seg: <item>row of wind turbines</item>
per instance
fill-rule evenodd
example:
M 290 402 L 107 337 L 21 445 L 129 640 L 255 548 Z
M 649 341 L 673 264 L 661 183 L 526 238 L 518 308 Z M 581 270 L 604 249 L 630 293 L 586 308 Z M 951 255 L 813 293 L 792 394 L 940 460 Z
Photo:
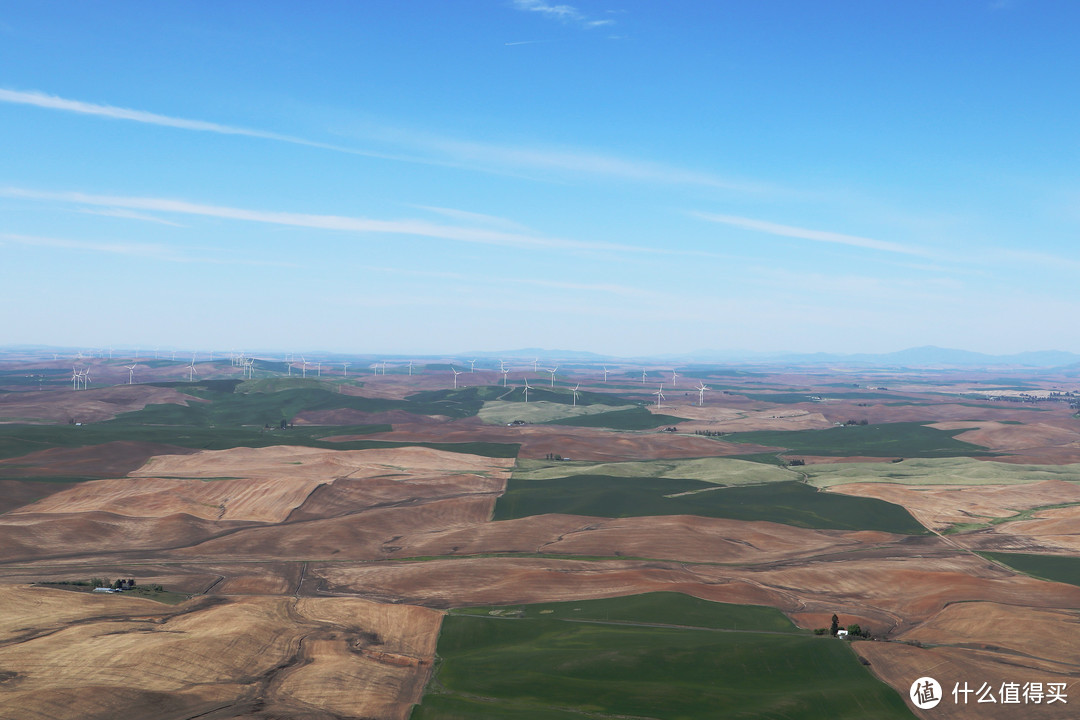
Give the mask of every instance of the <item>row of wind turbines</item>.
M 290 378 L 295 365 L 299 365 L 301 378 L 306 378 L 309 366 L 314 366 L 315 376 L 321 378 L 322 361 L 308 361 L 302 354 L 298 363 L 294 354 L 284 356 L 288 374 Z M 255 376 L 255 358 L 247 356 L 244 352 L 235 351 L 227 354 L 233 367 L 240 367 L 246 380 Z M 90 365 L 82 369 L 72 368 L 72 390 L 86 390 L 90 384 Z M 549 387 L 554 388 L 559 366 L 540 369 L 538 357 L 531 362 L 534 374 L 549 373 Z M 189 364 L 184 366 L 190 383 L 199 374 L 196 364 L 197 353 L 193 353 Z M 503 387 L 508 387 L 511 369 L 505 360 L 499 359 L 499 367 Z M 387 361 L 378 361 L 369 366 L 375 376 L 386 375 Z M 465 374 L 466 370 L 459 370 L 451 363 L 450 368 L 453 375 L 453 389 L 459 389 L 459 376 Z M 700 381 L 695 389 L 699 392 L 698 406 L 704 405 L 704 393 L 711 388 Z M 656 396 L 656 406 L 661 408 L 666 397 L 663 392 L 664 382 L 652 394 Z M 537 389 L 529 381 L 528 377 L 523 377 L 524 385 L 520 388 L 527 403 L 529 391 Z M 128 384 L 134 384 L 134 372 L 139 366 L 138 361 L 129 366 L 121 366 L 128 370 Z M 576 406 L 580 391 L 580 382 L 571 389 L 573 406 Z M 604 383 L 608 382 L 611 371 L 606 365 L 601 367 Z M 403 367 L 407 368 L 410 378 L 414 373 L 415 363 L 410 359 Z M 680 374 L 674 368 L 671 372 L 671 386 L 674 387 Z M 348 369 L 353 363 L 341 362 L 343 376 L 348 378 Z M 470 374 L 475 374 L 477 359 L 468 360 Z M 640 381 L 643 386 L 648 380 L 648 371 L 642 368 Z M 171 356 L 175 360 L 175 350 Z

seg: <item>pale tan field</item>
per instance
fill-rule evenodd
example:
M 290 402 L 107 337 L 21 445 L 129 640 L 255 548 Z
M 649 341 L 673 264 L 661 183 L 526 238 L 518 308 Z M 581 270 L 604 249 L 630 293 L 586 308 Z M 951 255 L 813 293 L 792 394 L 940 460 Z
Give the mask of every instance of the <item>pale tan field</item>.
M 1034 508 L 1064 503 L 1080 503 L 1080 484 L 1058 480 L 1048 480 L 1024 485 L 951 486 L 933 485 L 900 485 L 883 482 L 873 483 L 856 483 L 832 486 L 829 491 L 851 495 L 877 498 L 903 506 L 924 526 L 937 531 L 944 531 L 957 524 L 980 524 L 1003 518 L 1018 517 L 1021 512 Z M 1009 532 L 1015 532 L 1019 523 L 1010 523 Z
M 406 718 L 430 672 L 441 614 L 418 607 L 380 606 L 354 599 L 307 599 L 265 598 L 197 600 L 170 609 L 153 602 L 21 586 L 0 587 L 0 595 L 15 621 L 4 620 L 5 636 L 32 615 L 34 636 L 0 643 L 0 669 L 15 673 L 0 685 L 5 708 L 17 708 L 18 718 L 78 718 L 106 716 L 110 708 L 132 718 L 189 718 L 228 709 L 230 718 L 258 710 L 270 717 Z
M 732 459 L 708 458 L 598 463 L 576 461 L 572 462 L 520 461 L 512 475 L 518 480 L 539 480 L 580 475 L 603 475 L 621 477 L 646 477 L 676 479 L 693 479 L 725 485 L 759 484 L 763 483 L 795 480 L 800 477 L 796 472 L 774 465 Z
M 1080 482 L 1080 465 L 1025 465 L 986 460 L 959 457 L 929 459 L 911 458 L 898 462 L 859 462 L 857 458 L 842 458 L 843 462 L 818 465 L 816 457 L 797 469 L 807 476 L 809 483 L 817 487 L 828 487 L 848 483 L 888 483 L 925 486 L 936 485 L 954 486 L 1030 484 L 1046 481 L 1061 481 Z

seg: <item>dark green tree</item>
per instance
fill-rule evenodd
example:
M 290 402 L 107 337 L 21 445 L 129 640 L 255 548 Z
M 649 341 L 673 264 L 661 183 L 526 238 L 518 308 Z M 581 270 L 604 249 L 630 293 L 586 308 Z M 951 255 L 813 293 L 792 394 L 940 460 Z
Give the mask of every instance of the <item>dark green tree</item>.
M 838 632 L 839 628 L 839 622 L 838 615 L 834 614 L 831 620 L 830 633 L 832 636 L 836 636 Z

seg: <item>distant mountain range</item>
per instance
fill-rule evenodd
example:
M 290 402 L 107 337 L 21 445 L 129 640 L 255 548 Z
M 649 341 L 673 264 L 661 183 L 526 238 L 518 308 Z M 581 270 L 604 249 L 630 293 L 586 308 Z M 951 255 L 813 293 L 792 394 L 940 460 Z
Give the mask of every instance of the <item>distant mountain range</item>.
M 682 364 L 705 364 L 710 363 L 784 365 L 856 365 L 897 368 L 972 368 L 987 367 L 1058 368 L 1075 365 L 1080 366 L 1080 354 L 1057 350 L 1033 351 L 1002 355 L 996 355 L 936 346 L 923 346 L 887 353 L 860 353 L 854 354 L 733 351 L 703 350 L 678 355 L 620 358 L 590 352 L 531 348 L 497 351 L 477 351 L 461 355 L 476 358 L 510 358 L 534 357 L 544 361 L 556 361 L 593 363 L 605 360 L 630 360 L 644 362 L 674 362 Z
M 475 350 L 451 355 L 346 353 L 336 352 L 308 353 L 308 357 L 318 356 L 322 361 L 383 357 L 411 358 L 415 360 L 457 358 L 459 363 L 474 359 L 488 362 L 501 359 L 511 362 L 531 361 L 536 358 L 545 363 L 588 364 L 617 363 L 622 362 L 675 364 L 681 366 L 700 364 L 763 365 L 797 366 L 816 365 L 834 365 L 891 368 L 997 368 L 1066 369 L 1080 374 L 1080 354 L 1056 350 L 1034 351 L 997 355 L 933 346 L 923 346 L 887 353 L 861 353 L 851 354 L 823 353 L 765 352 L 738 350 L 700 350 L 683 354 L 624 357 L 567 349 L 524 348 L 494 351 Z M 0 346 L 0 355 L 9 353 L 47 356 L 52 353 L 61 353 L 67 357 L 76 351 L 72 348 L 31 345 Z M 250 353 L 255 356 L 281 355 L 280 351 Z M 162 351 L 163 357 L 172 351 Z
M 1033 351 L 1001 355 L 995 355 L 964 350 L 931 346 L 924 346 L 887 353 L 874 354 L 868 353 L 847 354 L 825 353 L 752 353 L 699 351 L 686 355 L 685 359 L 697 362 L 745 362 L 769 364 L 798 365 L 833 364 L 923 368 L 946 367 L 1000 367 L 1004 366 L 1038 368 L 1058 368 L 1080 363 L 1080 354 L 1057 350 Z

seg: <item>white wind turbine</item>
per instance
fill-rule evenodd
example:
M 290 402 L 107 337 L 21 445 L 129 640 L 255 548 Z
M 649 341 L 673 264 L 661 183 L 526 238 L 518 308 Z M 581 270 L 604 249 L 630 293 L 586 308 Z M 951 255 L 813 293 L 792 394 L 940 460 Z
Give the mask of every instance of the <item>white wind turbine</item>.
M 551 374 L 551 387 L 555 387 L 554 386 L 555 375 L 558 369 L 558 365 L 556 367 L 547 371 Z
M 699 387 L 697 388 L 699 392 L 699 406 L 703 406 L 703 396 L 705 391 L 709 389 L 703 382 L 699 381 Z
M 608 379 L 609 369 L 605 366 L 603 366 L 604 379 L 604 383 L 607 383 Z
M 384 360 L 381 364 L 382 373 L 385 377 L 386 371 L 386 363 Z
M 409 372 L 409 376 L 412 376 L 413 372 L 413 361 L 410 360 L 408 364 Z
M 133 383 L 133 372 L 137 365 L 136 363 L 131 366 L 125 366 L 129 371 L 129 385 Z
M 661 383 L 657 392 L 652 393 L 657 396 L 657 408 L 662 407 L 662 401 L 665 397 L 662 392 L 663 383 Z
M 678 373 L 673 368 L 672 375 L 672 387 L 675 387 L 676 380 L 678 376 Z
M 576 407 L 576 403 L 579 393 L 580 382 L 572 389 L 573 397 L 573 406 Z
M 304 357 L 305 356 L 301 356 L 302 358 L 302 378 L 306 378 L 306 369 L 308 365 L 308 363 Z
M 454 389 L 458 389 L 457 377 L 460 373 L 461 375 L 463 371 L 458 371 L 452 366 L 451 365 L 451 369 L 454 374 Z
M 188 367 L 189 377 L 189 382 L 193 382 L 193 377 L 197 372 L 194 363 L 194 358 L 191 363 Z
M 529 402 L 528 401 L 528 390 L 532 389 L 528 382 L 527 376 L 524 380 L 524 386 L 523 390 L 524 390 L 525 403 Z
M 644 369 L 642 370 L 642 374 L 641 383 L 645 385 L 647 375 L 646 371 Z
M 317 362 L 317 377 L 321 377 L 321 362 Z
M 476 359 L 474 359 L 469 361 L 470 367 L 470 373 L 475 373 L 475 365 Z
M 352 363 L 346 362 L 345 363 L 341 363 L 343 364 L 344 376 L 347 377 L 347 370 L 349 366 Z
M 534 368 L 534 373 L 538 372 L 538 364 L 539 358 L 535 358 L 533 362 Z
M 507 376 L 510 370 L 506 368 L 502 368 L 501 371 L 503 375 L 503 386 L 506 387 L 507 385 Z
M 254 365 L 255 359 L 251 358 L 246 361 L 245 366 L 245 370 L 247 375 L 249 379 L 253 379 L 254 375 Z
M 73 365 L 73 376 L 72 374 L 73 391 L 79 389 L 78 384 L 81 376 Z
M 377 378 L 378 374 L 378 363 L 373 363 L 370 367 L 373 371 L 374 374 Z

